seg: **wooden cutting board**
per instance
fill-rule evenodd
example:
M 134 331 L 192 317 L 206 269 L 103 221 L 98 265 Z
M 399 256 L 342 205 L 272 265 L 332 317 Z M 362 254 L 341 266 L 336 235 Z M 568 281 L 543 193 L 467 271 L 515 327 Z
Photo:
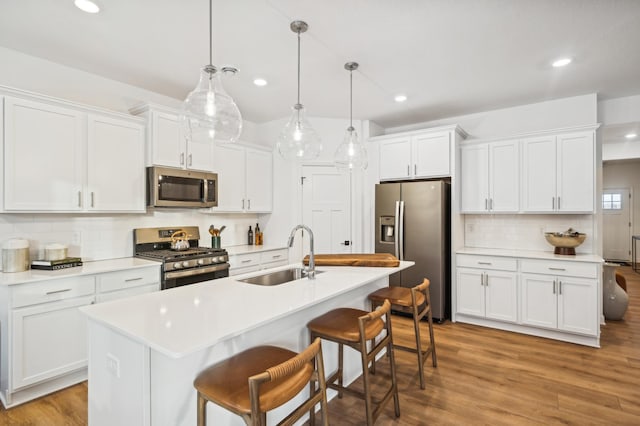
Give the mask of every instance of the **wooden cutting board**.
M 355 266 L 378 267 L 395 267 L 399 265 L 399 261 L 394 255 L 384 253 L 364 254 L 353 253 L 351 254 L 321 254 L 315 255 L 315 266 Z M 307 255 L 303 260 L 304 265 L 308 265 L 309 261 L 309 256 Z

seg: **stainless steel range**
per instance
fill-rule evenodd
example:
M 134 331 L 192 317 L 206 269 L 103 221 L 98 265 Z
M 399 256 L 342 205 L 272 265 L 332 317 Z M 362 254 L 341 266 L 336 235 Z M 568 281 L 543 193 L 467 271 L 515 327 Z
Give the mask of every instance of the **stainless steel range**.
M 199 247 L 200 236 L 198 227 L 145 228 L 134 229 L 134 253 L 136 257 L 162 262 L 162 275 L 161 290 L 229 276 L 229 270 L 228 255 L 226 250 L 203 247 Z

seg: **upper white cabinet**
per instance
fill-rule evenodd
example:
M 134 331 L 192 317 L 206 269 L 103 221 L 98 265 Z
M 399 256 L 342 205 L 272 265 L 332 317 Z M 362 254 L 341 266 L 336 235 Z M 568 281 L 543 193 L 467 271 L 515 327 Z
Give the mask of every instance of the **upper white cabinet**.
M 129 119 L 117 114 L 87 112 L 62 103 L 48 102 L 7 96 L 5 100 L 4 121 L 5 126 L 4 143 L 4 211 L 78 212 L 83 211 L 99 211 L 144 212 L 144 126 L 138 118 Z
M 212 211 L 227 212 L 270 212 L 272 208 L 272 195 L 273 169 L 271 152 L 235 144 L 216 144 L 214 151 L 214 170 L 218 175 L 218 206 L 213 208 Z
M 528 138 L 522 140 L 522 190 L 523 196 L 521 208 L 523 212 L 533 212 L 593 213 L 595 196 L 595 143 L 594 130 Z
M 466 135 L 463 130 L 456 126 L 449 126 L 431 129 L 370 138 L 379 143 L 379 181 L 443 177 L 451 175 L 451 151 L 456 138 L 463 139 Z
M 179 111 L 153 104 L 144 104 L 131 109 L 131 113 L 144 116 L 147 121 L 148 142 L 147 147 L 147 165 L 164 166 L 211 172 L 214 167 L 214 144 L 209 141 L 197 141 L 187 140 L 184 136 L 179 123 Z
M 461 213 L 515 212 L 519 211 L 519 145 L 517 139 L 462 146 L 461 150 L 460 167 L 461 185 Z

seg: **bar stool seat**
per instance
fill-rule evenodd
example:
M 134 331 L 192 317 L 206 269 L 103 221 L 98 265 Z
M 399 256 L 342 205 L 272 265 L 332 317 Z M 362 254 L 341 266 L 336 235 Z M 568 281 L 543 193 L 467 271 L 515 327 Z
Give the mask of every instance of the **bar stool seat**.
M 211 366 L 200 372 L 194 381 L 194 386 L 198 393 L 198 426 L 206 425 L 206 402 L 210 401 L 242 417 L 248 425 L 266 425 L 266 413 L 282 405 L 294 397 L 311 382 L 313 394 L 280 424 L 291 424 L 320 402 L 322 406 L 324 424 L 327 425 L 326 395 L 320 338 L 299 354 L 284 348 L 272 346 L 260 346 L 249 349 Z
M 319 338 L 338 343 L 338 369 L 326 379 L 326 386 L 338 391 L 338 397 L 342 398 L 343 392 L 364 399 L 367 425 L 372 425 L 377 418 L 388 401 L 393 397 L 396 418 L 400 416 L 400 411 L 390 321 L 390 314 L 391 305 L 388 301 L 384 301 L 379 309 L 373 312 L 350 308 L 339 308 L 328 312 L 310 321 L 307 325 L 311 340 Z M 374 360 L 376 355 L 385 347 L 389 355 L 391 376 L 391 383 L 382 399 L 374 403 L 370 386 L 369 365 Z M 362 364 L 364 388 L 363 392 L 343 386 L 343 348 L 344 344 L 360 352 Z M 382 334 L 383 330 L 387 331 L 376 345 L 375 338 Z M 314 418 L 311 414 L 310 425 L 314 425 Z M 368 341 L 372 342 L 370 347 L 366 346 Z M 386 320 L 381 320 L 384 315 Z
M 425 278 L 422 283 L 412 288 L 393 286 L 382 288 L 370 294 L 368 297 L 371 302 L 372 309 L 382 304 L 385 300 L 389 300 L 393 309 L 412 314 L 414 325 L 414 332 L 416 344 L 415 348 L 394 343 L 394 348 L 403 350 L 417 354 L 421 389 L 425 389 L 424 370 L 424 362 L 431 354 L 433 367 L 437 367 L 437 361 L 429 290 L 430 281 Z M 429 344 L 425 350 L 422 350 L 421 334 L 420 329 L 420 321 L 426 315 L 427 317 L 430 337 Z M 375 372 L 375 363 L 373 368 Z

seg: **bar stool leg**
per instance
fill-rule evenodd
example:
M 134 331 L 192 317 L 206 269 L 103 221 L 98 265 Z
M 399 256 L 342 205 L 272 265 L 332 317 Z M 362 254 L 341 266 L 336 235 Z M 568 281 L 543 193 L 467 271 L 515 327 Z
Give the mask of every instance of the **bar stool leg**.
M 361 356 L 363 371 L 363 383 L 365 399 L 365 406 L 367 421 L 367 425 L 373 425 L 373 414 L 371 397 L 370 386 L 370 382 L 368 364 L 368 356 L 366 352 L 366 348 L 362 348 L 361 352 Z
M 433 324 L 431 309 L 428 313 L 428 323 L 429 327 L 430 343 L 432 362 L 433 367 L 437 367 L 437 362 L 436 349 L 434 337 Z
M 420 379 L 420 388 L 425 390 L 424 367 L 424 353 L 422 349 L 421 343 L 420 320 L 416 307 L 414 306 L 413 318 L 414 326 L 414 332 L 416 344 L 416 352 L 418 360 L 419 373 Z
M 206 426 L 206 406 L 207 400 L 203 398 L 199 391 L 197 394 L 197 426 Z
M 343 387 L 343 344 L 339 342 L 338 351 L 339 364 L 338 367 L 338 383 L 341 389 Z M 343 393 L 340 389 L 338 392 L 338 396 L 340 399 L 343 397 Z

